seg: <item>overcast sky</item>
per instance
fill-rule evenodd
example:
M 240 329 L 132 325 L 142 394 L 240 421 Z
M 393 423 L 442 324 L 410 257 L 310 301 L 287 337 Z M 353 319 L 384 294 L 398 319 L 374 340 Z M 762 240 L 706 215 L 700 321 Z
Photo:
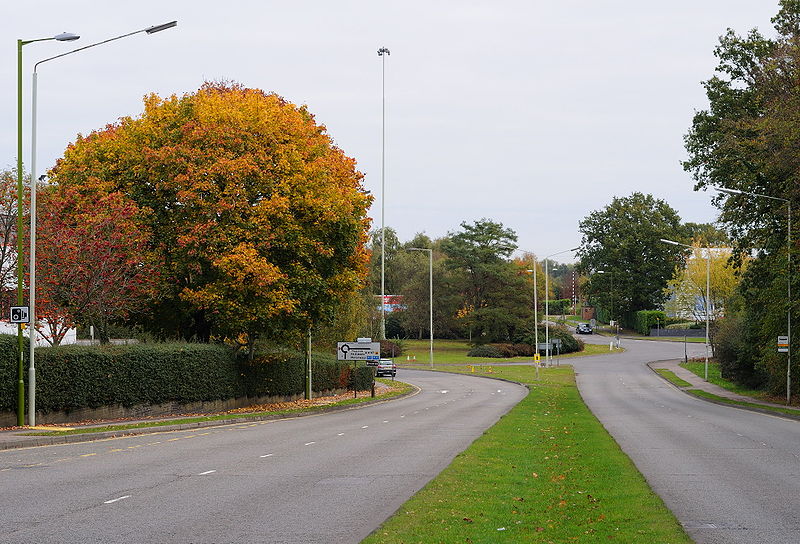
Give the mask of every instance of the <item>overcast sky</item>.
M 777 0 L 677 0 L 650 3 L 641 0 L 417 1 L 284 1 L 138 0 L 134 2 L 29 0 L 5 5 L 0 27 L 6 45 L 0 52 L 3 85 L 0 89 L 0 168 L 16 161 L 16 38 L 32 39 L 69 31 L 83 36 L 75 43 L 44 42 L 25 45 L 25 163 L 29 161 L 30 118 L 29 85 L 33 62 L 110 37 L 177 19 L 179 27 L 152 35 L 141 34 L 44 64 L 39 69 L 39 172 L 53 165 L 69 142 L 123 116 L 140 114 L 143 96 L 151 91 L 163 96 L 195 91 L 205 80 L 229 80 L 279 94 L 295 104 L 306 104 L 346 154 L 355 158 L 376 201 L 371 215 L 380 228 L 381 148 L 381 61 L 376 52 L 383 45 L 392 51 L 386 62 L 386 225 L 395 228 L 404 242 L 420 231 L 434 238 L 459 229 L 459 223 L 487 217 L 517 231 L 520 247 L 544 256 L 579 245 L 578 222 L 590 212 L 634 191 L 651 193 L 676 208 L 684 221 L 709 222 L 717 217 L 706 193 L 694 193 L 692 179 L 678 164 L 686 157 L 682 142 L 694 112 L 707 106 L 701 82 L 711 76 L 716 63 L 712 50 L 728 26 L 742 34 L 755 27 L 772 37 L 770 19 L 778 10 Z M 572 261 L 567 253 L 556 260 Z

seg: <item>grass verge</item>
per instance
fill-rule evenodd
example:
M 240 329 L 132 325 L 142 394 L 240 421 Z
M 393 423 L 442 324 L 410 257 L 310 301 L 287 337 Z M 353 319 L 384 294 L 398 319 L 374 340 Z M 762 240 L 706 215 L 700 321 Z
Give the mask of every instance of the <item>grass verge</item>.
M 669 370 L 665 369 L 654 369 L 656 373 L 665 378 L 666 380 L 679 387 L 688 387 L 693 385 L 679 377 L 673 372 Z
M 694 389 L 687 389 L 686 392 L 699 397 L 723 403 L 732 405 L 758 409 L 778 413 L 791 415 L 800 417 L 800 409 L 796 409 L 785 407 L 773 406 L 743 401 L 739 401 L 719 396 L 702 390 Z
M 586 542 L 606 542 L 668 544 L 692 542 L 673 515 L 652 491 L 640 473 L 585 405 L 579 395 L 571 367 L 540 369 L 540 380 L 536 381 L 534 368 L 525 366 L 494 367 L 493 376 L 528 384 L 531 390 L 529 395 L 485 433 L 363 542 L 367 544 L 539 542 L 543 543 Z
M 532 362 L 532 357 L 497 358 L 483 357 L 466 357 L 470 347 L 467 342 L 456 340 L 435 340 L 433 366 L 444 365 L 465 364 L 469 365 L 508 362 Z M 405 355 L 395 358 L 395 362 L 404 367 L 416 367 L 423 368 L 429 365 L 429 340 L 402 340 Z M 585 344 L 585 349 L 581 351 L 552 357 L 558 359 L 611 353 L 607 345 Z M 614 348 L 613 353 L 623 353 L 624 348 L 618 349 Z M 409 361 L 405 358 L 411 356 L 416 357 L 416 361 Z
M 127 424 L 111 424 L 103 426 L 97 426 L 59 430 L 20 433 L 28 436 L 58 436 L 129 430 L 208 422 L 279 415 L 289 415 L 293 414 L 318 411 L 329 407 L 354 405 L 372 400 L 372 397 L 349 398 L 326 404 L 302 407 L 291 409 L 218 414 L 203 416 L 196 416 L 183 418 L 147 421 Z M 410 392 L 414 386 L 401 382 L 377 378 L 376 381 L 389 385 L 393 388 L 380 395 L 375 396 L 379 399 L 390 399 Z
M 738 394 L 759 398 L 765 397 L 764 392 L 747 388 L 723 378 L 721 375 L 720 367 L 718 363 L 709 360 L 708 369 L 708 381 L 725 389 Z M 690 371 L 701 378 L 705 377 L 704 361 L 690 361 L 685 363 L 681 363 L 680 366 Z

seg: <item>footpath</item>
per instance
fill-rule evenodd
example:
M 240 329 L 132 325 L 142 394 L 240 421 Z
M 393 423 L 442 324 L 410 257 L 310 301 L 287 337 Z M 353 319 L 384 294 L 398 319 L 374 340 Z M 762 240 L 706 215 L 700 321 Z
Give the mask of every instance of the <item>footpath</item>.
M 662 369 L 671 371 L 679 378 L 690 384 L 689 386 L 680 386 L 672 384 L 677 388 L 688 393 L 689 390 L 700 390 L 731 401 L 746 403 L 758 406 L 746 406 L 718 401 L 702 397 L 696 397 L 709 402 L 729 406 L 734 406 L 738 408 L 794 419 L 800 420 L 800 408 L 795 415 L 775 412 L 767 408 L 787 409 L 788 407 L 784 404 L 773 403 L 749 396 L 738 394 L 706 381 L 692 372 L 680 366 L 681 360 L 669 360 L 648 363 L 649 367 L 654 370 Z

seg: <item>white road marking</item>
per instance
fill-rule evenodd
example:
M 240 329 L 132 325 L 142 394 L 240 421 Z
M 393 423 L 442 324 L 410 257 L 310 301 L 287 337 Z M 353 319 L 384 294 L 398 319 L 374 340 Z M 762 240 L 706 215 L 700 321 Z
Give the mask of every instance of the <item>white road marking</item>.
M 317 442 L 313 441 L 311 442 L 309 442 L 304 444 L 305 446 L 309 446 L 314 444 Z
M 337 436 L 342 436 L 346 433 L 338 433 Z
M 383 423 L 389 423 L 389 421 L 387 420 L 383 420 Z
M 360 428 L 364 429 L 368 428 L 368 425 L 365 425 Z
M 117 498 L 105 501 L 104 500 L 104 504 L 111 504 L 125 499 L 130 498 L 130 495 L 126 495 Z
M 200 475 L 206 475 L 217 472 L 215 471 L 217 470 L 210 470 L 197 474 Z
M 264 458 L 269 457 L 274 455 L 271 453 L 269 454 L 261 455 L 260 458 Z
M 448 390 L 441 390 L 440 392 L 443 394 L 445 394 L 449 392 Z

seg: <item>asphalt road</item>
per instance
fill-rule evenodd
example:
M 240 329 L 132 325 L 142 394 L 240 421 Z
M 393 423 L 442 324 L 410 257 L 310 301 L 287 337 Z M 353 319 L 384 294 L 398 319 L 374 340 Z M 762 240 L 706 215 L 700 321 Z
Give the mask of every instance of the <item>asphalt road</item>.
M 175 542 L 210 543 L 358 543 L 498 419 L 528 393 L 523 386 L 482 378 L 403 370 L 397 377 L 423 388 L 414 396 L 360 409 L 301 418 L 153 434 L 97 442 L 2 451 L 0 455 L 0 542 L 51 543 Z
M 624 354 L 573 359 L 580 391 L 586 403 L 633 461 L 698 544 L 797 544 L 800 539 L 800 422 L 708 403 L 688 396 L 669 385 L 644 365 L 649 361 L 683 357 L 683 343 L 623 340 Z M 704 354 L 703 344 L 689 344 L 689 357 Z M 596 343 L 608 342 L 607 338 L 583 337 Z

